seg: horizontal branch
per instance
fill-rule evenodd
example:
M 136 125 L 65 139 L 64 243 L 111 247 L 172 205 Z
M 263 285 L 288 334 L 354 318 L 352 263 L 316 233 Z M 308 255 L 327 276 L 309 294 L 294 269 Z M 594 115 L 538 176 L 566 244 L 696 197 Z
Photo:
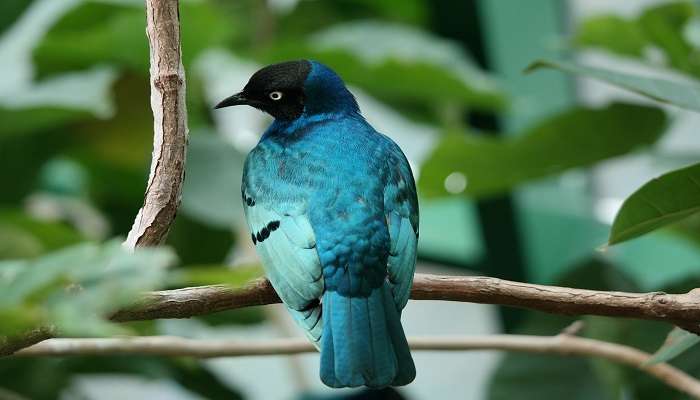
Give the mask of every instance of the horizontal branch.
M 13 354 L 21 349 L 25 348 L 54 337 L 56 332 L 53 328 L 47 327 L 41 327 L 19 335 L 7 337 L 0 337 L 0 357 L 12 355 Z
M 651 355 L 628 346 L 572 336 L 566 333 L 555 336 L 506 335 L 444 337 L 418 337 L 408 338 L 412 350 L 445 351 L 492 350 L 557 354 L 567 356 L 598 357 L 639 369 L 651 375 L 672 387 L 688 394 L 694 398 L 700 399 L 700 382 L 682 371 L 665 363 L 650 365 L 644 363 L 650 359 Z M 214 340 L 197 340 L 174 337 L 136 337 L 130 338 L 85 339 L 51 339 L 19 351 L 15 356 L 58 356 L 132 354 L 167 356 L 185 356 L 201 358 L 295 354 L 317 351 L 308 341 L 301 339 L 255 340 L 236 341 Z
M 414 300 L 440 300 L 492 304 L 517 307 L 564 315 L 593 315 L 665 321 L 696 333 L 700 332 L 700 295 L 695 291 L 685 294 L 668 294 L 660 292 L 644 293 L 632 293 L 590 290 L 521 283 L 488 277 L 459 276 L 442 276 L 423 274 L 416 274 L 411 296 Z M 205 286 L 148 293 L 137 305 L 118 311 L 111 318 L 116 321 L 146 320 L 162 318 L 184 318 L 237 308 L 281 302 L 267 280 L 261 277 L 240 288 L 232 288 L 225 286 Z
M 436 300 L 468 302 L 511 306 L 564 315 L 593 315 L 665 321 L 695 333 L 700 333 L 700 296 L 697 290 L 685 294 L 609 292 L 522 283 L 487 277 L 453 276 L 442 276 L 423 274 L 416 274 L 411 298 L 417 300 Z M 110 318 L 117 322 L 171 318 L 185 318 L 245 307 L 278 303 L 280 299 L 266 278 L 259 278 L 238 289 L 221 285 L 194 287 L 146 293 L 135 305 L 116 311 Z M 45 334 L 10 340 L 0 340 L 0 356 L 8 355 L 20 349 L 48 338 Z

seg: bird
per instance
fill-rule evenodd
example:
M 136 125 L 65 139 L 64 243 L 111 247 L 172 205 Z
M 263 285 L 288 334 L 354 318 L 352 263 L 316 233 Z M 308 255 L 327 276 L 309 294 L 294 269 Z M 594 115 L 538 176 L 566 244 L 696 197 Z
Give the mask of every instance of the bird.
M 215 108 L 243 105 L 251 106 L 271 115 L 274 119 L 246 158 L 241 187 L 243 206 L 252 241 L 270 282 L 291 315 L 320 353 L 320 379 L 326 385 L 333 388 L 366 386 L 372 388 L 407 385 L 415 379 L 416 369 L 400 319 L 403 308 L 407 305 L 416 265 L 419 211 L 415 181 L 407 158 L 396 143 L 373 128 L 361 114 L 357 101 L 336 72 L 318 61 L 295 60 L 269 65 L 255 72 L 241 91 L 221 101 Z

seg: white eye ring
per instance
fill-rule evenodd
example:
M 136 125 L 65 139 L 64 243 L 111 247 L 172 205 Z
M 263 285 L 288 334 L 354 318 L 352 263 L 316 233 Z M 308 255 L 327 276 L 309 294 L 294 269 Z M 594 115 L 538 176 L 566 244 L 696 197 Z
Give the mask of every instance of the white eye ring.
M 282 92 L 280 91 L 274 91 L 270 93 L 269 96 L 272 100 L 276 101 L 280 100 L 283 96 Z

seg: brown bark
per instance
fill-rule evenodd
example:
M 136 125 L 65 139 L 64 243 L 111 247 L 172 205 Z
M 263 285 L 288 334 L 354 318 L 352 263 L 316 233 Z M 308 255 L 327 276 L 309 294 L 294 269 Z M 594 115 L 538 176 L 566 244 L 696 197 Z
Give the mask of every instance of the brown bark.
M 184 172 L 187 137 L 187 116 L 185 100 L 185 75 L 181 57 L 178 0 L 146 0 L 147 22 L 147 32 L 150 48 L 151 107 L 154 117 L 154 144 L 149 177 L 143 206 L 139 211 L 125 242 L 128 248 L 157 245 L 164 241 L 180 204 Z
M 695 398 L 700 400 L 700 382 L 682 371 L 666 363 L 646 365 L 651 356 L 647 353 L 628 346 L 573 336 L 567 333 L 554 336 L 509 335 L 467 336 L 451 337 L 441 336 L 408 338 L 412 350 L 441 351 L 493 350 L 552 354 L 601 358 L 638 369 L 647 373 L 668 385 Z M 43 356 L 110 355 L 141 354 L 180 357 L 184 356 L 202 358 L 294 354 L 316 352 L 315 348 L 305 339 L 249 340 L 239 342 L 228 340 L 197 340 L 174 337 L 136 337 L 131 338 L 81 339 L 52 339 L 20 351 L 16 356 Z
M 492 304 L 524 308 L 556 314 L 573 315 L 593 315 L 666 321 L 697 333 L 700 325 L 700 297 L 695 291 L 685 294 L 668 294 L 660 292 L 640 293 L 610 292 L 521 283 L 488 277 L 460 276 L 443 276 L 423 274 L 416 274 L 411 298 L 417 300 L 440 300 Z M 224 286 L 204 286 L 148 293 L 137 305 L 119 311 L 111 318 L 116 321 L 142 320 L 162 318 L 184 318 L 237 308 L 281 302 L 267 279 L 260 278 L 243 287 L 234 289 Z

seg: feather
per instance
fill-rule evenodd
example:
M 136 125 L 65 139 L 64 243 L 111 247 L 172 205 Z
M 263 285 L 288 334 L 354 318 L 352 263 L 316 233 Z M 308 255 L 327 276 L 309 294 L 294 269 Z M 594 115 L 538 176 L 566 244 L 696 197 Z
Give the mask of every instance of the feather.
M 417 254 L 418 226 L 418 207 L 415 188 L 409 166 L 398 146 L 394 145 L 391 151 L 388 163 L 396 167 L 391 170 L 389 182 L 384 192 L 384 206 L 388 214 L 386 218 L 388 223 L 391 243 L 387 267 L 389 275 L 389 280 L 393 285 L 392 292 L 397 310 L 402 310 L 407 304 L 412 286 Z
M 324 333 L 321 339 L 321 347 L 322 361 L 321 380 L 330 387 L 351 387 L 363 385 L 378 388 L 394 385 L 405 385 L 415 378 L 415 368 L 400 320 L 400 316 L 393 301 L 388 282 L 381 287 L 374 289 L 368 297 L 348 297 L 334 291 L 327 291 L 323 296 L 324 311 L 323 315 L 324 325 Z
M 243 192 L 246 197 L 253 200 L 245 203 L 244 210 L 249 228 L 256 240 L 256 248 L 261 258 L 263 266 L 270 281 L 285 304 L 292 310 L 303 310 L 312 302 L 321 297 L 323 290 L 323 282 L 320 278 L 321 274 L 321 266 L 315 247 L 315 240 L 305 215 L 292 216 L 281 213 L 275 211 L 264 202 L 256 199 L 253 191 L 246 188 Z M 308 326 L 295 317 L 295 321 L 306 331 L 310 328 L 318 329 L 315 324 Z M 311 335 L 318 336 L 318 332 Z

